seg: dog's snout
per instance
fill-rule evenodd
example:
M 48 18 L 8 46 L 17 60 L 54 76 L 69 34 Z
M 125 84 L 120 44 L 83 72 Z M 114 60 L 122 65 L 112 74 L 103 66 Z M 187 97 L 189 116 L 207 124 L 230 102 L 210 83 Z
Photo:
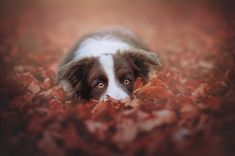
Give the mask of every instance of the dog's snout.
M 108 92 L 100 99 L 103 100 L 113 99 L 115 100 L 124 102 L 129 100 L 130 99 L 129 95 L 125 92 L 121 90 L 115 90 Z
M 130 97 L 123 91 L 114 91 L 116 92 L 113 92 L 113 94 L 108 95 L 116 100 L 122 100 Z

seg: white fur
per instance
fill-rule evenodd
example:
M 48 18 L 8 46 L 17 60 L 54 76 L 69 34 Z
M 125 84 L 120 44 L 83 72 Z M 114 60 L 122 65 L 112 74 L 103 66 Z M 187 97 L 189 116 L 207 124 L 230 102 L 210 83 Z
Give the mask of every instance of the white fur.
M 114 54 L 119 50 L 121 51 L 130 49 L 131 47 L 130 45 L 112 36 L 106 36 L 104 37 L 92 37 L 85 40 L 81 43 L 78 49 L 75 53 L 74 61 L 75 60 L 80 60 L 81 58 L 93 56 L 95 57 L 100 56 L 104 54 Z
M 119 86 L 117 82 L 119 82 L 115 79 L 114 64 L 114 63 L 112 55 L 102 55 L 99 57 L 99 61 L 105 72 L 108 78 L 108 86 L 105 92 L 101 97 L 100 100 L 105 100 L 107 97 L 107 95 L 117 100 L 120 100 L 125 99 L 129 97 L 127 93 Z

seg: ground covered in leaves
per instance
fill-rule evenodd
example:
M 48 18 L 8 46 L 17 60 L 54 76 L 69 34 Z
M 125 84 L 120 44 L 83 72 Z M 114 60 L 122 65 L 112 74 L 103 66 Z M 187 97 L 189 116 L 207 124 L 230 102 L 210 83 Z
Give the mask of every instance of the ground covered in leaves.
M 56 155 L 60 156 L 71 155 L 124 155 L 128 156 L 137 155 L 235 155 L 235 74 L 234 47 L 235 43 L 234 30 L 234 18 L 231 17 L 233 8 L 230 3 L 219 3 L 219 1 L 204 1 L 200 2 L 184 1 L 136 1 L 132 0 L 122 1 L 76 1 L 71 0 L 67 2 L 59 1 L 29 1 L 25 0 L 20 3 L 9 1 L 3 1 L 1 6 L 0 27 L 1 38 L 0 55 L 0 67 L 1 71 L 0 92 L 0 155 Z M 158 53 L 164 65 L 162 69 L 154 75 L 148 84 L 143 85 L 140 80 L 136 80 L 133 100 L 123 103 L 111 100 L 99 103 L 95 101 L 91 101 L 84 104 L 78 103 L 74 105 L 64 91 L 54 82 L 56 70 L 64 55 L 78 38 L 87 32 L 101 28 L 109 25 L 119 25 L 124 26 L 134 31 L 146 41 L 150 48 Z

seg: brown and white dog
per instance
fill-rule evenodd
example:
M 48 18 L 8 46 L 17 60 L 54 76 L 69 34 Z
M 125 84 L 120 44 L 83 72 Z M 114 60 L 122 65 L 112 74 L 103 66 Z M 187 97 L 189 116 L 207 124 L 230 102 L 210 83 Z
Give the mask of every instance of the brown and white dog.
M 72 94 L 74 100 L 86 101 L 90 99 L 105 100 L 109 97 L 118 100 L 123 100 L 128 99 L 133 91 L 134 83 L 137 77 L 142 78 L 143 82 L 147 82 L 151 70 L 160 66 L 160 62 L 155 52 L 150 52 L 148 48 L 131 32 L 122 28 L 117 28 L 113 29 L 109 29 L 85 36 L 79 41 L 67 56 L 58 71 L 57 78 L 60 83 L 66 91 Z

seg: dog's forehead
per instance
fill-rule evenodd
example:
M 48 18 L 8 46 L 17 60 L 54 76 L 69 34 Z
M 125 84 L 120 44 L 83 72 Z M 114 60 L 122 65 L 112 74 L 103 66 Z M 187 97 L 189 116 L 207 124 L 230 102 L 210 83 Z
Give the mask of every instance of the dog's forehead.
M 112 54 L 104 54 L 100 56 L 99 57 L 99 62 L 102 66 L 104 69 L 108 70 L 112 70 L 117 71 L 115 70 L 123 69 L 123 68 L 127 70 L 130 70 L 130 65 L 127 61 L 124 56 L 120 55 Z
M 112 77 L 113 73 L 114 65 L 113 55 L 109 54 L 104 54 L 98 57 L 99 61 L 99 62 L 101 65 L 103 69 L 107 75 L 111 75 Z
M 88 78 L 88 81 L 90 81 L 97 77 L 98 76 L 102 75 L 103 77 L 105 74 L 103 68 L 99 60 L 98 59 L 94 59 L 94 62 L 92 66 L 91 67 L 86 69 L 87 71 L 88 69 L 88 76 L 87 74 Z
M 103 54 L 99 56 L 98 57 L 99 61 L 102 62 L 107 62 L 108 65 L 112 65 L 113 58 L 113 54 L 110 54 L 107 53 Z
M 114 63 L 114 67 L 116 71 L 117 69 L 117 71 L 121 69 L 124 70 L 130 70 L 128 71 L 132 70 L 130 63 L 129 61 L 128 63 L 128 61 L 125 56 L 126 55 L 114 55 L 113 57 Z
M 106 54 L 96 57 L 95 56 L 92 62 L 92 65 L 84 67 L 87 69 L 84 69 L 88 72 L 87 74 L 87 78 L 88 82 L 92 81 L 97 78 L 100 77 L 108 77 L 108 75 L 109 75 L 112 70 L 113 72 L 113 56 L 109 54 Z

